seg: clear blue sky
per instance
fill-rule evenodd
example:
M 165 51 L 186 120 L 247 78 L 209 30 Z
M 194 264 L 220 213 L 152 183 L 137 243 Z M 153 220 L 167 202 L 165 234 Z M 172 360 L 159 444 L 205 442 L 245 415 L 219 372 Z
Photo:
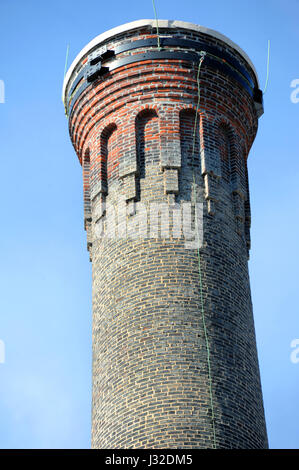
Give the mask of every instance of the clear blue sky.
M 89 448 L 90 442 L 91 364 L 91 268 L 86 250 L 86 237 L 83 227 L 83 209 L 81 168 L 70 142 L 61 97 L 66 47 L 70 43 L 70 62 L 91 39 L 108 29 L 130 21 L 153 17 L 152 1 L 103 1 L 53 0 L 49 2 L 34 0 L 0 0 L 0 78 L 5 84 L 5 103 L 0 105 L 0 142 L 2 171 L 1 196 L 2 227 L 0 245 L 1 256 L 0 339 L 4 341 L 6 350 L 5 363 L 0 365 L 0 448 Z M 299 0 L 215 0 L 211 2 L 167 0 L 155 0 L 159 18 L 185 20 L 215 29 L 228 36 L 245 50 L 256 66 L 262 87 L 266 78 L 267 40 L 271 40 L 270 78 L 265 98 L 265 114 L 260 120 L 258 135 L 249 157 L 249 170 L 252 210 L 252 246 L 250 264 L 251 284 L 266 416 L 271 448 L 299 448 L 299 410 L 298 406 L 299 364 L 290 362 L 291 341 L 299 337 L 298 241 L 299 147 L 299 105 L 291 102 L 291 81 L 299 78 L 298 50 L 299 36 Z

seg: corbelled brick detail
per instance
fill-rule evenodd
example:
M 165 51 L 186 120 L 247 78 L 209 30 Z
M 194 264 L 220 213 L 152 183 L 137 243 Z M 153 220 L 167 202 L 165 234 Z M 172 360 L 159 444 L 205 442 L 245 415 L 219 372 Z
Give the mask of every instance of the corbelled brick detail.
M 195 138 L 194 155 L 192 159 L 193 137 L 198 93 L 197 84 L 197 63 L 175 60 L 154 59 L 141 61 L 112 70 L 85 89 L 75 103 L 69 117 L 70 132 L 73 144 L 83 167 L 85 225 L 93 272 L 93 362 L 92 447 L 97 448 L 210 448 L 214 446 L 211 416 L 207 354 L 201 312 L 197 249 L 187 249 L 182 235 L 176 238 L 163 232 L 151 235 L 140 214 L 154 202 L 169 210 L 170 218 L 181 203 L 191 201 L 194 167 L 196 200 L 203 203 L 203 245 L 200 252 L 202 273 L 204 309 L 209 339 L 216 439 L 218 448 L 267 448 L 267 439 L 255 338 L 247 260 L 250 243 L 250 208 L 246 159 L 257 131 L 258 120 L 252 97 L 237 81 L 223 73 L 214 71 L 203 63 L 200 75 L 201 98 Z M 190 39 L 219 47 L 238 60 L 255 81 L 253 71 L 241 55 L 226 43 L 203 33 L 181 29 L 164 28 L 160 32 L 162 36 Z M 108 38 L 104 44 L 109 50 L 128 41 L 156 38 L 153 30 L 144 26 Z M 112 236 L 115 227 L 106 210 L 106 204 L 116 204 L 121 198 L 124 212 L 118 208 L 118 238 Z M 142 235 L 134 238 L 137 223 Z M 83 56 L 80 66 L 87 62 Z

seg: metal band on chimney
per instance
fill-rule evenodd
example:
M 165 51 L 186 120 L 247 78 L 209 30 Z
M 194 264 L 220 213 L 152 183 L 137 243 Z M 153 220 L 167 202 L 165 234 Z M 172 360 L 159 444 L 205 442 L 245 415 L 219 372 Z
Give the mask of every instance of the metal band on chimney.
M 70 115 L 76 102 L 82 93 L 96 80 L 104 76 L 108 73 L 120 67 L 134 63 L 149 60 L 177 60 L 198 63 L 198 51 L 204 50 L 207 54 L 205 61 L 205 65 L 213 69 L 217 70 L 234 79 L 248 92 L 253 99 L 259 118 L 263 113 L 263 100 L 261 91 L 251 78 L 244 66 L 226 52 L 214 47 L 201 42 L 176 38 L 161 38 L 161 47 L 167 49 L 156 51 L 156 40 L 152 38 L 145 40 L 140 40 L 128 42 L 111 50 L 104 47 L 94 51 L 88 56 L 88 61 L 85 67 L 80 71 L 67 94 L 67 113 Z M 151 48 L 139 54 L 130 55 L 117 59 L 117 56 L 132 50 L 140 49 Z

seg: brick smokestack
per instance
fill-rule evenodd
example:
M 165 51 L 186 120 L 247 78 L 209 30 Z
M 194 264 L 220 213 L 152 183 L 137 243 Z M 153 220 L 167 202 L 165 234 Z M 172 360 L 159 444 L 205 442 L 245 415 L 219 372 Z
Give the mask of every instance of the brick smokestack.
M 93 362 L 92 447 L 98 448 L 267 448 L 267 441 L 248 272 L 248 254 L 250 246 L 250 208 L 247 169 L 247 157 L 257 131 L 259 117 L 263 112 L 262 96 L 254 67 L 245 52 L 221 34 L 203 27 L 179 21 L 159 21 L 159 45 L 155 20 L 140 20 L 116 28 L 98 36 L 83 49 L 70 67 L 64 82 L 63 97 L 69 121 L 70 136 L 83 170 L 84 221 L 93 273 Z M 202 52 L 206 53 L 199 73 L 200 103 L 198 108 L 198 66 Z M 200 220 L 201 238 L 195 230 Z

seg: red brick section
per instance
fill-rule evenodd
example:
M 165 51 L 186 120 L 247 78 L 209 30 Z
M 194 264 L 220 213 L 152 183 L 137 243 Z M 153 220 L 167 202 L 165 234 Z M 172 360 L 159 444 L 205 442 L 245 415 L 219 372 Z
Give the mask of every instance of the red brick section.
M 184 240 L 167 237 L 133 239 L 128 236 L 120 239 L 94 237 L 96 225 L 101 223 L 104 231 L 108 229 L 103 202 L 115 202 L 121 195 L 127 200 L 127 221 L 134 222 L 139 203 L 163 202 L 171 209 L 174 204 L 191 200 L 193 132 L 197 99 L 197 64 L 178 60 L 145 60 L 110 71 L 86 89 L 77 100 L 69 117 L 70 136 L 83 168 L 85 224 L 88 234 L 88 246 L 93 264 L 93 401 L 92 446 L 97 448 L 210 448 L 214 446 L 210 403 L 206 346 L 201 315 L 197 250 L 185 249 Z M 258 121 L 253 101 L 249 94 L 238 82 L 222 73 L 206 66 L 204 61 L 200 76 L 201 98 L 195 146 L 194 164 L 198 197 L 204 202 L 204 242 L 201 251 L 204 305 L 211 353 L 212 393 L 215 412 L 216 445 L 220 448 L 267 448 L 267 441 L 251 302 L 247 260 L 250 237 L 250 209 L 246 160 L 257 131 Z M 255 80 L 252 70 L 240 55 L 226 44 L 209 36 L 194 31 L 166 29 L 160 33 L 197 40 L 221 47 L 240 61 Z M 156 36 L 143 28 L 132 32 L 125 32 L 107 41 L 107 46 L 111 49 L 125 41 Z

